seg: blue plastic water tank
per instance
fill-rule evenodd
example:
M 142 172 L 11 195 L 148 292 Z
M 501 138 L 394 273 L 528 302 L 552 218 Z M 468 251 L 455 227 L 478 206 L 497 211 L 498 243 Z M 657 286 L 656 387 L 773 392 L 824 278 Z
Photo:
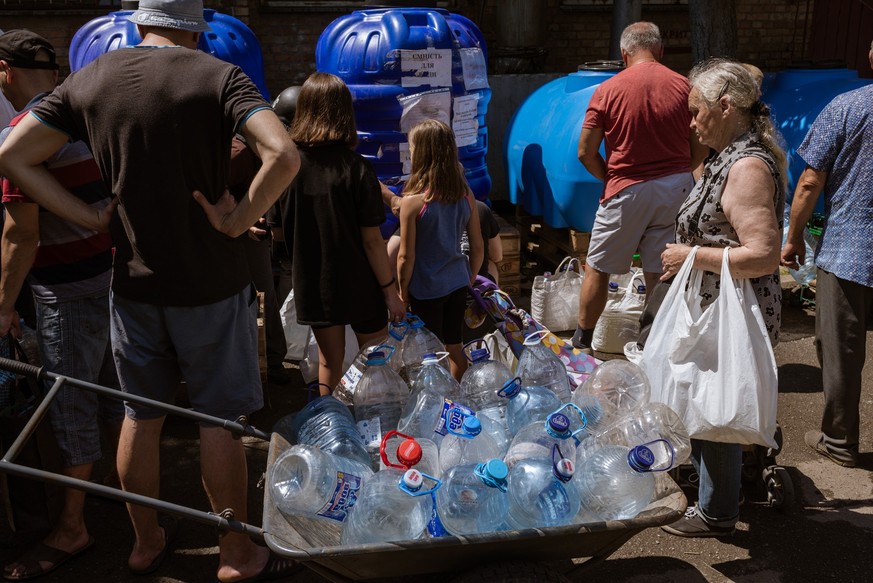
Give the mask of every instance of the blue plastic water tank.
M 488 144 L 488 135 L 485 117 L 491 94 L 487 78 L 487 50 L 484 38 L 476 25 L 467 18 L 441 9 L 419 8 L 389 8 L 355 11 L 332 22 L 320 35 L 316 49 L 316 66 L 319 71 L 337 75 L 348 85 L 353 96 L 359 140 L 358 151 L 372 163 L 380 180 L 398 190 L 409 171 L 407 134 L 417 116 L 442 119 L 454 127 L 459 140 L 459 157 L 469 184 L 477 199 L 486 200 L 491 188 L 491 181 L 485 160 Z M 396 219 L 389 212 L 383 235 L 396 229 Z
M 620 68 L 611 62 L 582 68 L 577 72 L 545 84 L 530 95 L 516 111 L 508 127 L 505 148 L 509 201 L 521 205 L 529 213 L 542 216 L 548 225 L 558 228 L 570 227 L 582 231 L 591 231 L 604 184 L 587 172 L 577 157 L 578 141 L 585 113 L 592 94 L 598 85 L 618 72 Z
M 829 68 L 827 69 L 789 69 L 767 76 L 764 83 L 762 99 L 770 105 L 772 116 L 785 141 L 790 162 L 789 169 L 788 203 L 792 200 L 797 181 L 805 166 L 803 159 L 795 153 L 802 143 L 812 123 L 830 101 L 839 94 L 858 89 L 873 82 L 873 80 L 859 78 L 856 70 L 841 68 Z M 815 212 L 822 214 L 825 210 L 823 194 L 816 205 Z
M 262 54 L 260 45 L 252 31 L 241 21 L 231 16 L 207 8 L 204 12 L 204 18 L 210 26 L 210 30 L 201 34 L 197 48 L 227 62 L 237 65 L 244 71 L 255 84 L 265 99 L 269 99 L 269 93 L 266 86 Z M 104 53 L 117 49 L 138 44 L 142 40 L 134 23 L 127 19 L 133 12 L 129 10 L 121 10 L 93 19 L 81 27 L 75 34 L 71 42 L 69 53 L 71 71 L 77 71 Z

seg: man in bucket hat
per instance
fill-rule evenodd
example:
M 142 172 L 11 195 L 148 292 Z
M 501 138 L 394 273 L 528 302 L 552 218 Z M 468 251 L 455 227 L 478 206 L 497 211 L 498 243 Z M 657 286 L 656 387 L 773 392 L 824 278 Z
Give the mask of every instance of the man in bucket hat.
M 108 52 L 71 76 L 20 121 L 0 150 L 0 170 L 50 211 L 95 230 L 111 230 L 116 247 L 113 269 L 111 307 L 113 352 L 125 392 L 172 404 L 178 380 L 184 379 L 193 410 L 231 421 L 263 407 L 257 357 L 256 302 L 240 236 L 264 214 L 296 175 L 300 159 L 284 127 L 242 70 L 195 49 L 200 32 L 207 29 L 201 0 L 142 0 L 131 17 L 143 39 L 139 45 Z M 242 443 L 220 427 L 200 426 L 201 474 L 215 513 L 232 508 L 235 519 L 246 522 L 246 460 Z M 118 467 L 124 490 L 153 497 L 159 496 L 159 444 L 164 412 L 128 402 L 119 448 Z M 76 200 L 44 171 L 41 163 L 70 139 L 87 139 L 104 180 L 117 197 L 108 207 L 93 207 Z M 244 534 L 228 533 L 219 538 L 220 561 L 217 573 L 219 581 L 253 581 L 287 574 L 294 564 L 274 557 Z M 174 525 L 149 508 L 128 505 L 136 539 L 127 565 L 135 575 L 154 572 L 170 552 Z M 262 163 L 247 192 L 238 200 L 224 194 L 233 134 L 241 133 Z

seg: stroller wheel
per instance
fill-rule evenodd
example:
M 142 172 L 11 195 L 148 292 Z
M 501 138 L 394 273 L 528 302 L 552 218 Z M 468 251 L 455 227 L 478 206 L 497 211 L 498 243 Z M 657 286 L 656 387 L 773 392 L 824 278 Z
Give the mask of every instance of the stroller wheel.
M 795 495 L 791 476 L 785 468 L 780 466 L 767 466 L 762 473 L 762 478 L 766 487 L 767 495 L 767 504 L 772 507 L 781 508 L 785 509 L 793 504 Z

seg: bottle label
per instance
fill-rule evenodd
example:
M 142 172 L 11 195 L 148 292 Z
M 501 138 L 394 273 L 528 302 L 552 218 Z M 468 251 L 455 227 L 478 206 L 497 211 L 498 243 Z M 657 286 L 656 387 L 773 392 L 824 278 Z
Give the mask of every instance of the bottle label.
M 382 436 L 380 418 L 378 416 L 371 419 L 362 420 L 357 422 L 358 431 L 367 447 L 377 447 L 381 446 Z
M 341 379 L 340 383 L 342 387 L 351 392 L 355 389 L 362 376 L 363 372 L 358 369 L 354 364 L 352 364 Z
M 427 524 L 427 532 L 432 537 L 439 537 L 448 536 L 449 534 L 445 529 L 440 520 L 436 508 L 436 499 L 434 494 L 432 494 L 431 515 L 429 522 Z
M 553 482 L 550 486 L 544 489 L 537 498 L 536 505 L 541 515 L 551 521 L 556 521 L 567 517 L 570 512 L 570 501 L 565 487 L 561 484 L 557 482 Z
M 443 409 L 440 416 L 437 420 L 434 430 L 435 433 L 445 436 L 448 432 L 447 427 L 456 432 L 460 431 L 464 421 L 467 417 L 476 415 L 473 410 L 465 406 L 455 403 L 449 399 L 445 399 Z
M 320 516 L 341 522 L 345 520 L 350 508 L 356 503 L 357 496 L 362 484 L 362 478 L 358 476 L 344 472 L 338 471 L 336 474 L 336 485 L 333 493 L 329 501 L 316 513 Z

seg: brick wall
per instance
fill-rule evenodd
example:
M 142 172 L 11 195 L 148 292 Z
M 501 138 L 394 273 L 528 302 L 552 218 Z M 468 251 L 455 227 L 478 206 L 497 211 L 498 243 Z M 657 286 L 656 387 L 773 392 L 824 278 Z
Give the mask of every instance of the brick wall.
M 268 87 L 274 95 L 288 85 L 301 83 L 315 68 L 315 46 L 320 32 L 336 18 L 348 12 L 353 2 L 341 2 L 332 10 L 312 7 L 311 2 L 302 8 L 273 8 L 262 6 L 260 0 L 206 0 L 206 6 L 234 16 L 247 23 L 257 36 L 262 46 Z M 738 58 L 754 63 L 766 70 L 779 69 L 794 60 L 802 59 L 803 38 L 811 17 L 813 0 L 737 0 Z M 584 61 L 607 59 L 611 24 L 611 2 L 598 1 L 573 5 L 561 0 L 539 0 L 544 7 L 542 40 L 546 54 L 539 62 L 539 72 L 571 73 Z M 74 33 L 82 24 L 106 12 L 95 10 L 12 10 L 0 8 L 0 29 L 29 28 L 44 35 L 56 46 L 62 64 L 66 65 L 67 49 Z M 643 9 L 643 18 L 658 23 L 666 40 L 665 64 L 679 71 L 685 72 L 691 67 L 690 30 L 686 5 L 673 3 L 654 5 L 648 2 Z M 505 0 L 448 0 L 449 9 L 473 20 L 481 29 L 492 52 L 492 68 L 500 47 L 498 18 L 505 16 Z

